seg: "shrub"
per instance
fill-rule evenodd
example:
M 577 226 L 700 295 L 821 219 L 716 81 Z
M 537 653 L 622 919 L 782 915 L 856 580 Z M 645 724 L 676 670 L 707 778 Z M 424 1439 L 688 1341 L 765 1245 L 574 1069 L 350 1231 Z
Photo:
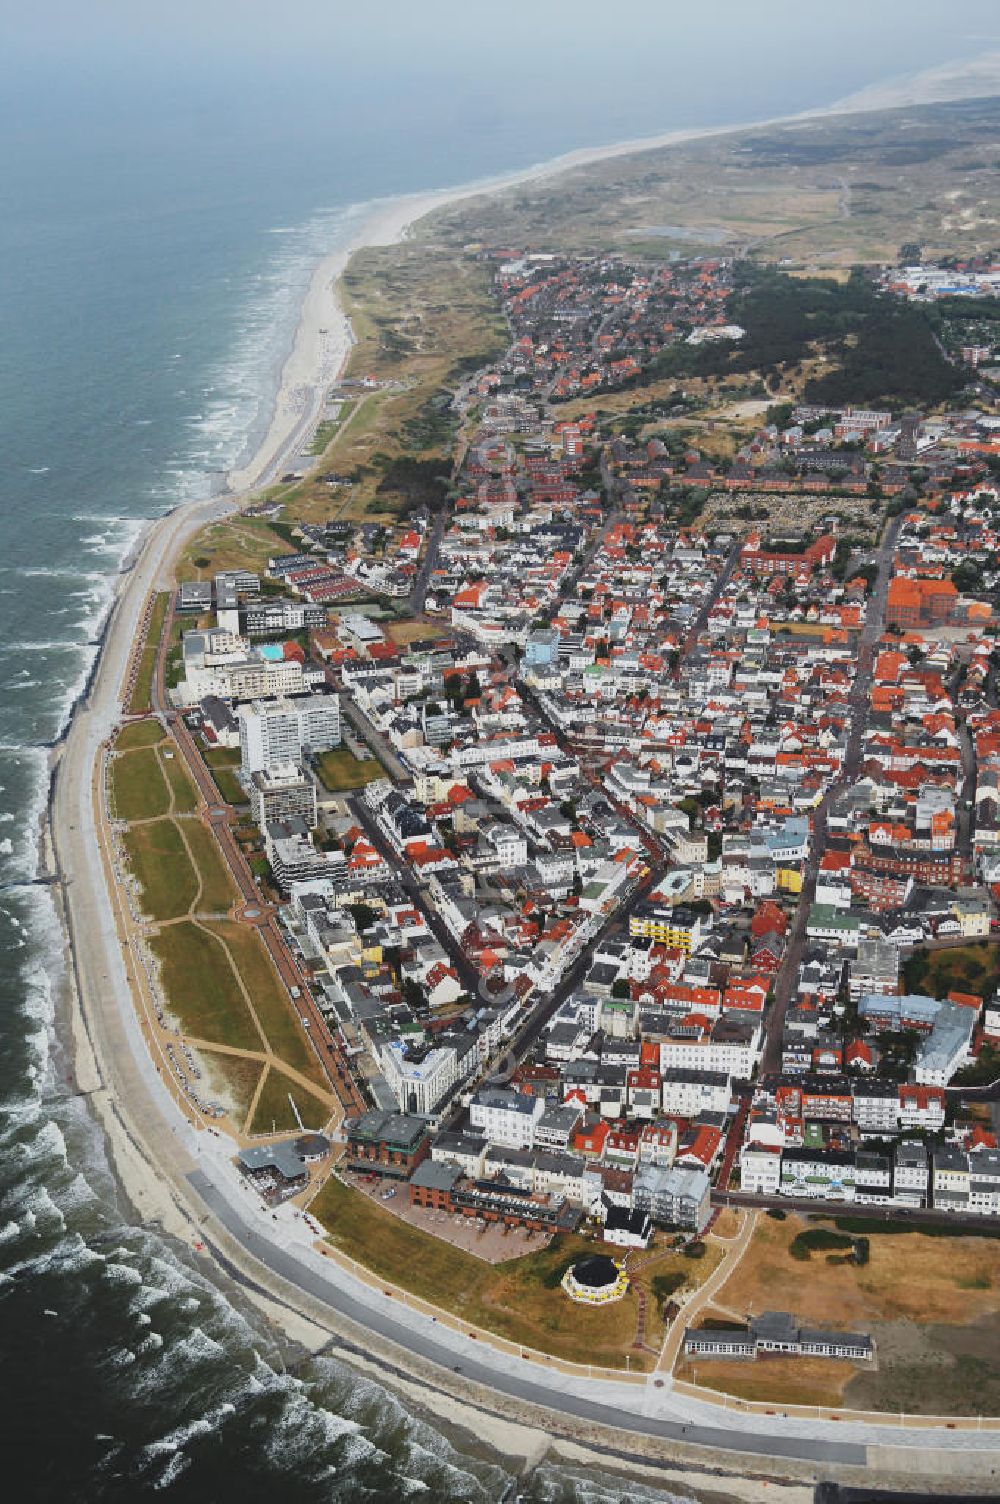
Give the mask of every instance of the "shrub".
M 685 1277 L 683 1273 L 675 1271 L 654 1276 L 651 1282 L 651 1290 L 661 1312 L 671 1296 L 677 1292 L 685 1283 Z
M 836 1250 L 844 1250 L 852 1248 L 852 1240 L 849 1235 L 822 1227 L 811 1227 L 796 1235 L 788 1250 L 792 1257 L 800 1261 L 807 1261 L 813 1251 Z
M 769 1208 L 766 1215 L 776 1221 L 782 1221 L 786 1220 L 787 1214 L 783 1208 Z

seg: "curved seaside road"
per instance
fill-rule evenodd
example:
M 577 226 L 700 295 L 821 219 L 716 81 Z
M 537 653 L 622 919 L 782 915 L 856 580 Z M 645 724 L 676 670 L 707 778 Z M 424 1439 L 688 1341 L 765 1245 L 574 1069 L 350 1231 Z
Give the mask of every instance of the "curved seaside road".
M 769 1434 L 758 1425 L 761 1416 L 748 1417 L 755 1429 L 739 1430 L 637 1413 L 646 1392 L 641 1388 L 628 1389 L 622 1402 L 600 1397 L 602 1388 L 613 1393 L 626 1387 L 587 1381 L 594 1397 L 568 1389 L 549 1387 L 530 1375 L 534 1364 L 517 1360 L 518 1373 L 500 1368 L 487 1346 L 482 1357 L 458 1350 L 453 1333 L 447 1332 L 447 1340 L 420 1332 L 397 1315 L 391 1302 L 385 1301 L 382 1308 L 364 1301 L 332 1277 L 327 1268 L 305 1260 L 294 1249 L 278 1246 L 258 1229 L 200 1169 L 189 1174 L 189 1183 L 218 1221 L 248 1253 L 282 1279 L 318 1299 L 344 1317 L 451 1373 L 542 1409 L 554 1410 L 621 1431 L 661 1437 L 671 1441 L 773 1457 L 865 1467 L 868 1449 L 863 1443 Z

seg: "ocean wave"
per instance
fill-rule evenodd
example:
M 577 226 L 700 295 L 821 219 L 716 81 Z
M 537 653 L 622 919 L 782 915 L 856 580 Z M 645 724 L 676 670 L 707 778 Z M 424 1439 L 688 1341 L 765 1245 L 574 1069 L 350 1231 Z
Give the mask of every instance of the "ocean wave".
M 39 857 L 37 841 L 40 823 L 47 803 L 49 787 L 48 753 L 45 747 L 0 743 L 0 764 L 6 757 L 11 768 L 11 779 L 16 777 L 19 812 L 23 819 L 12 851 L 3 861 L 4 881 L 33 882 L 38 873 Z M 52 910 L 49 915 L 53 926 L 49 933 L 62 937 L 55 914 Z
M 161 1475 L 153 1481 L 153 1488 L 158 1491 L 171 1487 L 177 1480 L 190 1464 L 190 1460 L 182 1453 L 178 1453 L 170 1458 Z
M 142 1276 L 140 1272 L 128 1265 L 108 1262 L 105 1266 L 104 1277 L 108 1283 L 119 1284 L 127 1284 L 133 1286 L 142 1285 Z
M 85 1239 L 78 1234 L 70 1234 L 54 1245 L 6 1267 L 4 1273 L 9 1278 L 21 1278 L 30 1274 L 37 1278 L 49 1274 L 56 1274 L 77 1279 L 86 1271 L 102 1261 L 99 1254 L 89 1247 Z
M 26 567 L 10 565 L 0 567 L 5 572 L 14 572 L 25 578 L 42 578 L 78 580 L 82 579 L 97 582 L 105 582 L 107 577 L 105 573 L 89 570 L 82 570 L 76 566 L 58 565 L 30 566 Z
M 70 651 L 77 652 L 86 650 L 88 645 L 79 641 L 63 639 L 45 639 L 43 640 L 26 640 L 6 642 L 4 646 L 7 653 L 40 652 L 59 652 Z
M 166 1452 L 175 1452 L 197 1437 L 211 1435 L 237 1413 L 237 1405 L 227 1400 L 193 1420 L 177 1427 L 160 1438 L 148 1444 L 144 1450 L 150 1456 L 158 1456 Z

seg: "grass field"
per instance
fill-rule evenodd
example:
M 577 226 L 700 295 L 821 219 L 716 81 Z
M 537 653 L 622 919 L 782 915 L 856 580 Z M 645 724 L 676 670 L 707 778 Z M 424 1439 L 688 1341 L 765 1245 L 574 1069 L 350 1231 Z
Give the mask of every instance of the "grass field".
M 905 1321 L 876 1328 L 879 1359 L 877 1371 L 860 1371 L 848 1382 L 843 1401 L 853 1407 L 940 1415 L 993 1416 L 1000 1414 L 1000 1365 L 995 1361 L 1000 1333 L 1000 1312 L 965 1326 L 935 1324 L 923 1329 Z
M 252 1135 L 286 1131 L 294 1132 L 298 1130 L 298 1123 L 289 1100 L 290 1093 L 304 1125 L 308 1129 L 321 1129 L 331 1117 L 331 1107 L 304 1089 L 299 1084 L 272 1067 L 268 1070 L 249 1130 Z
M 181 814 L 192 814 L 198 807 L 200 800 L 175 745 L 172 743 L 168 746 L 160 748 L 161 767 L 174 798 L 174 812 Z
M 713 1232 L 720 1238 L 728 1239 L 736 1236 L 740 1227 L 740 1215 L 732 1208 L 727 1207 L 720 1210 L 713 1227 Z
M 160 963 L 162 981 L 170 1010 L 177 1018 L 184 1033 L 210 1041 L 253 1050 L 261 1049 L 262 1041 L 249 1013 L 223 946 L 208 932 L 191 921 L 183 920 L 152 937 L 150 944 Z
M 165 815 L 170 808 L 170 794 L 155 751 L 151 746 L 116 756 L 110 764 L 110 778 L 114 801 L 114 812 L 118 819 L 133 821 Z
M 804 1359 L 768 1357 L 752 1363 L 716 1361 L 710 1362 L 684 1360 L 676 1366 L 675 1375 L 680 1380 L 749 1400 L 779 1405 L 819 1405 L 836 1407 L 844 1403 L 844 1388 L 854 1377 L 856 1370 L 852 1364 L 840 1360 Z
M 209 927 L 213 933 L 223 938 L 231 953 L 253 1003 L 254 1009 L 274 1054 L 320 1086 L 327 1084 L 322 1069 L 299 1021 L 292 1002 L 273 968 L 262 941 L 254 931 L 229 921 L 214 921 Z
M 265 519 L 238 516 L 213 524 L 198 533 L 185 549 L 178 566 L 178 576 L 184 580 L 207 578 L 221 569 L 242 568 L 259 573 L 269 557 L 287 552 L 289 547 L 279 534 L 272 531 Z M 283 488 L 276 488 L 280 495 Z
M 198 880 L 186 850 L 176 821 L 169 817 L 131 827 L 124 836 L 124 845 L 128 852 L 132 870 L 140 885 L 142 910 L 149 918 L 159 921 L 179 918 L 188 913 L 197 896 Z
M 836 1231 L 834 1219 L 806 1220 L 790 1213 L 784 1222 L 760 1217 L 749 1252 L 716 1296 L 717 1310 L 740 1316 L 772 1309 L 789 1311 L 806 1324 L 868 1332 L 875 1337 L 878 1353 L 877 1373 L 847 1363 L 769 1359 L 752 1365 L 680 1362 L 676 1375 L 697 1382 L 741 1397 L 775 1403 L 846 1404 L 861 1408 L 973 1414 L 988 1381 L 989 1393 L 1000 1403 L 1000 1373 L 994 1360 L 999 1324 L 997 1242 L 985 1236 L 938 1236 L 911 1228 L 894 1234 L 878 1223 L 858 1223 L 869 1240 L 869 1263 L 860 1266 L 828 1260 L 824 1250 L 812 1250 L 807 1265 L 791 1257 L 793 1241 L 809 1230 Z M 854 1218 L 836 1220 L 852 1231 Z
M 183 827 L 184 834 L 191 849 L 202 883 L 202 890 L 198 905 L 199 911 L 205 913 L 226 913 L 236 901 L 238 894 L 216 840 L 211 831 L 198 820 L 186 820 Z
M 425 622 L 405 619 L 386 625 L 386 634 L 395 645 L 405 649 L 415 642 L 433 641 L 438 643 L 445 638 L 440 629 Z
M 148 632 L 143 648 L 128 708 L 133 715 L 150 710 L 150 696 L 157 653 L 169 600 L 169 593 L 163 592 L 156 595 L 151 612 Z
M 331 1243 L 381 1276 L 465 1320 L 518 1343 L 544 1350 L 569 1361 L 623 1368 L 636 1328 L 637 1298 L 631 1291 L 621 1302 L 600 1311 L 573 1305 L 558 1287 L 560 1278 L 575 1256 L 596 1251 L 594 1243 L 577 1236 L 558 1237 L 545 1249 L 493 1266 L 412 1226 L 378 1206 L 360 1192 L 331 1177 L 311 1204 L 310 1211 L 327 1229 Z M 631 1354 L 633 1368 L 642 1366 L 641 1354 Z
M 932 1322 L 967 1323 L 996 1309 L 998 1276 L 996 1242 L 974 1236 L 943 1239 L 918 1232 L 872 1234 L 868 1265 L 827 1263 L 824 1255 L 813 1253 L 807 1266 L 791 1257 L 790 1247 L 795 1238 L 810 1224 L 791 1213 L 783 1223 L 766 1217 L 759 1218 L 749 1252 L 718 1294 L 718 1304 L 739 1313 L 788 1308 L 806 1323 L 865 1331 L 873 1322 L 903 1319 L 924 1324 Z M 832 1229 L 834 1224 L 826 1220 L 818 1225 Z
M 373 758 L 358 761 L 347 748 L 340 748 L 321 753 L 316 760 L 317 772 L 326 789 L 331 792 L 345 791 L 363 787 L 369 783 L 385 776 L 384 771 L 378 761 Z
M 216 1093 L 231 1104 L 234 1122 L 241 1126 L 246 1117 L 263 1068 L 260 1062 L 243 1056 L 233 1056 L 202 1050 L 199 1055 L 214 1082 Z
M 118 733 L 115 745 L 119 751 L 133 750 L 156 745 L 163 740 L 165 734 L 159 722 L 152 718 L 127 724 Z

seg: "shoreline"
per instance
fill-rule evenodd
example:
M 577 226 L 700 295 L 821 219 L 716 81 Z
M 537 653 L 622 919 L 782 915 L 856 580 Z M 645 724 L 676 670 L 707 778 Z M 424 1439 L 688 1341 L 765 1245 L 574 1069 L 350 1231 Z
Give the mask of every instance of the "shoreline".
M 219 1159 L 210 1142 L 196 1145 L 156 1077 L 141 1034 L 106 874 L 94 874 L 94 854 L 101 844 L 94 808 L 95 777 L 101 777 L 101 749 L 118 718 L 118 688 L 124 679 L 137 623 L 149 590 L 168 587 L 177 556 L 192 534 L 208 522 L 227 518 L 281 470 L 321 413 L 327 390 L 343 373 L 353 340 L 336 285 L 352 255 L 364 246 L 390 244 L 404 238 L 415 223 L 448 204 L 557 175 L 588 163 L 775 124 L 853 112 L 832 107 L 768 121 L 674 132 L 604 147 L 586 148 L 499 178 L 377 203 L 350 241 L 321 260 L 310 279 L 264 437 L 249 461 L 230 472 L 223 491 L 178 506 L 148 524 L 128 551 L 102 628 L 97 655 L 53 750 L 43 840 L 51 852 L 58 906 L 68 944 L 69 1014 L 74 1070 L 80 1091 L 90 1096 L 109 1143 L 110 1156 L 127 1197 L 142 1220 L 155 1221 L 189 1248 L 197 1241 L 214 1245 L 258 1289 L 238 1288 L 296 1341 L 313 1351 L 352 1324 L 312 1297 L 280 1298 L 261 1282 L 262 1265 L 208 1206 L 189 1178 Z M 491 1417 L 500 1455 L 546 1457 L 552 1448 L 585 1446 L 545 1429 L 546 1413 L 537 1407 L 535 1424 L 506 1417 L 511 1402 L 498 1390 L 486 1390 L 496 1408 L 475 1404 L 472 1380 L 449 1389 L 429 1387 L 420 1360 L 408 1352 L 411 1377 L 395 1343 L 389 1373 L 375 1365 L 372 1376 L 417 1398 L 436 1392 L 441 1414 L 484 1442 L 490 1437 Z M 757 1452 L 754 1465 L 739 1449 L 712 1455 L 720 1470 L 743 1467 L 749 1492 L 733 1493 L 734 1478 L 725 1472 L 726 1497 L 763 1498 L 749 1471 L 774 1466 L 770 1476 L 789 1476 L 790 1459 L 774 1462 L 766 1451 Z M 656 1472 L 661 1486 L 710 1488 L 682 1442 L 680 1457 L 659 1441 L 660 1455 L 670 1459 L 670 1478 Z M 626 1432 L 636 1451 L 617 1454 L 619 1467 L 634 1472 L 650 1467 L 637 1447 L 655 1438 Z M 379 1351 L 370 1328 L 356 1327 L 369 1352 Z M 912 1453 L 912 1466 L 927 1466 L 918 1446 L 897 1448 Z M 214 1164 L 221 1185 L 227 1181 L 222 1164 Z M 697 1474 L 697 1484 L 684 1474 L 685 1463 Z M 283 1296 L 292 1287 L 278 1277 Z M 524 1437 L 538 1438 L 522 1452 Z

